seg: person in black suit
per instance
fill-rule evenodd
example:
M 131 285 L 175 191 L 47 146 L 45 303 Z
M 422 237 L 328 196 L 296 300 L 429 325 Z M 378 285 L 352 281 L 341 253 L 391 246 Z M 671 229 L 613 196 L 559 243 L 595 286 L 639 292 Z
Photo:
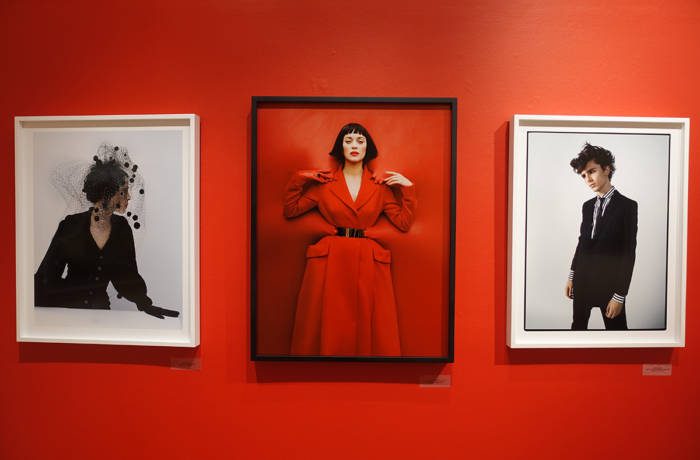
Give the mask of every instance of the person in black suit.
M 637 203 L 621 194 L 610 182 L 615 170 L 615 158 L 609 150 L 586 143 L 577 157 L 571 160 L 570 164 L 597 196 L 585 202 L 582 207 L 582 218 L 579 237 L 565 289 L 565 295 L 573 301 L 573 313 L 572 330 L 586 330 L 592 308 L 600 307 L 607 330 L 627 330 L 625 303 L 631 281 L 635 260 L 637 225 Z
M 125 213 L 130 199 L 128 173 L 114 158 L 103 162 L 95 156 L 95 161 L 85 178 L 83 191 L 93 206 L 85 212 L 69 215 L 61 222 L 34 277 L 35 306 L 94 309 L 110 309 L 110 301 L 106 290 L 110 281 L 120 295 L 135 303 L 138 310 L 161 319 L 166 316 L 177 317 L 180 312 L 155 306 L 147 294 L 146 284 L 138 272 L 132 231 L 126 219 L 114 212 Z

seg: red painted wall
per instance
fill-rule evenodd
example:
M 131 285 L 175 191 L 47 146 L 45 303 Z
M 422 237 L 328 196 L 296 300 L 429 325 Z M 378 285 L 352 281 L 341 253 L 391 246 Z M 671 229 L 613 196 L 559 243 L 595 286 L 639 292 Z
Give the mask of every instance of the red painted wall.
M 687 347 L 679 350 L 508 350 L 505 345 L 507 186 L 507 125 L 512 113 L 687 116 L 695 122 L 700 114 L 700 5 L 695 1 L 520 1 L 500 2 L 444 1 L 267 1 L 135 2 L 5 0 L 0 7 L 0 173 L 5 192 L 0 197 L 4 217 L 0 226 L 0 459 L 238 458 L 243 459 L 312 458 L 700 458 L 700 368 L 697 272 L 700 253 L 696 238 L 688 240 Z M 255 95 L 450 96 L 459 97 L 456 326 L 455 365 L 446 366 L 367 364 L 251 363 L 248 359 L 250 96 Z M 201 266 L 202 342 L 198 350 L 16 343 L 14 300 L 14 222 L 13 115 L 195 112 L 201 116 Z M 698 193 L 691 160 L 689 236 L 698 232 Z M 641 363 L 672 362 L 672 377 L 642 377 Z M 452 374 L 451 388 L 420 388 L 419 378 L 440 373 Z M 200 359 L 201 369 L 188 371 L 170 369 L 174 360 Z M 477 192 L 484 198 L 478 208 L 467 198 Z M 693 130 L 690 155 L 700 147 Z

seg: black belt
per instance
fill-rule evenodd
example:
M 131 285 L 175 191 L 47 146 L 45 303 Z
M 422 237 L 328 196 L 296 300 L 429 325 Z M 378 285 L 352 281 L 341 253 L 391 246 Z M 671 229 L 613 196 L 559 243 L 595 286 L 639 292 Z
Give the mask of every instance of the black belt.
M 363 238 L 365 237 L 363 229 L 359 229 L 343 227 L 337 227 L 337 236 L 347 237 L 352 238 Z

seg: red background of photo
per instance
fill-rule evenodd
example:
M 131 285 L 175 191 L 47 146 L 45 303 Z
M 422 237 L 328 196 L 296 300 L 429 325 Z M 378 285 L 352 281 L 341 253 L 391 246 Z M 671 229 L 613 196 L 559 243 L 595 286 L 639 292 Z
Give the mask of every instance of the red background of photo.
M 376 228 L 379 243 L 392 251 L 392 274 L 397 305 L 402 356 L 443 357 L 448 355 L 449 253 L 451 114 L 449 105 L 408 105 L 404 106 L 369 104 L 286 104 L 262 103 L 258 109 L 257 236 L 258 353 L 262 355 L 289 355 L 297 298 L 304 273 L 306 247 L 317 242 L 328 226 L 316 210 L 290 220 L 283 218 L 282 203 L 287 183 L 296 171 L 304 169 L 336 169 L 338 163 L 328 155 L 341 127 L 349 122 L 358 122 L 367 128 L 378 149 L 378 158 L 370 165 L 379 175 L 383 170 L 399 171 L 415 183 L 418 204 L 415 221 L 408 233 L 402 233 L 385 218 L 380 218 Z
M 0 232 L 0 459 L 140 458 L 335 459 L 456 458 L 622 459 L 700 459 L 700 334 L 698 267 L 698 192 L 694 154 L 700 148 L 695 122 L 700 114 L 700 4 L 695 0 L 576 1 L 514 0 L 510 2 L 358 0 L 344 8 L 334 1 L 213 0 L 200 2 L 124 0 L 118 2 L 6 0 L 0 6 L 0 174 L 4 188 Z M 455 363 L 451 365 L 356 363 L 251 363 L 249 359 L 250 95 L 459 97 L 458 128 Z M 184 113 L 201 115 L 201 345 L 197 350 L 15 343 L 13 115 Z M 510 350 L 505 346 L 507 253 L 508 121 L 513 113 L 691 117 L 686 347 L 681 349 L 581 350 Z M 642 377 L 643 363 L 671 363 L 671 377 Z M 448 388 L 424 388 L 417 383 L 442 373 L 452 377 Z M 199 364 L 199 370 L 174 370 L 178 367 Z

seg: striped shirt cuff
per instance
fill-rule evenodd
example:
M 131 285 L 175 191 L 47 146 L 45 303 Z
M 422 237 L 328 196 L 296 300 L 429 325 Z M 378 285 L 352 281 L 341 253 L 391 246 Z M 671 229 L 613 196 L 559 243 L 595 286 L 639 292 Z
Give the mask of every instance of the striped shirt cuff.
M 615 293 L 612 298 L 612 300 L 614 300 L 620 303 L 624 303 L 625 299 L 625 296 L 622 296 Z
M 568 277 L 569 280 L 573 280 L 574 276 L 574 270 L 570 270 Z

